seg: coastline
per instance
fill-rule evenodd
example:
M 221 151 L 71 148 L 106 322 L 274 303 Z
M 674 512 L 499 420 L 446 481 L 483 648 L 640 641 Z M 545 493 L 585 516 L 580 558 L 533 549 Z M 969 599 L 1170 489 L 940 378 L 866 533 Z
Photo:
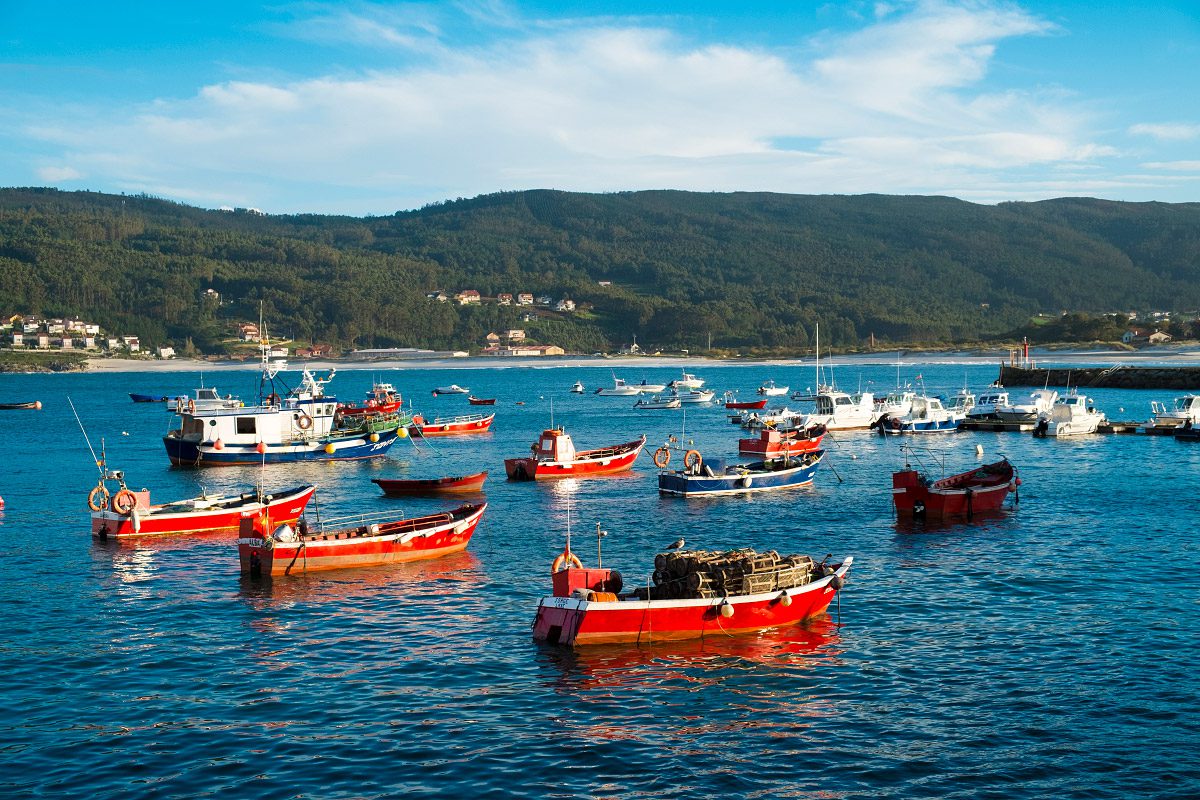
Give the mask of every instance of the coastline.
M 332 359 L 288 360 L 289 371 L 307 368 L 313 370 L 366 371 L 420 369 L 536 369 L 618 367 L 652 368 L 722 366 L 765 367 L 814 365 L 813 356 L 796 359 L 721 359 L 698 356 L 600 356 L 583 355 L 531 358 L 498 358 L 490 356 L 472 356 L 455 358 L 355 361 Z M 1155 363 L 1160 366 L 1200 364 L 1200 344 L 1187 345 L 1150 347 L 1132 351 L 1089 348 L 1056 349 L 1030 348 L 1030 360 L 1034 365 L 1082 363 L 1118 364 Z M 1008 363 L 1010 349 L 991 350 L 929 351 L 903 349 L 822 357 L 822 364 L 894 365 L 897 359 L 923 363 Z M 84 372 L 99 373 L 242 372 L 260 370 L 259 361 L 227 362 L 177 358 L 168 360 L 94 358 L 85 360 Z

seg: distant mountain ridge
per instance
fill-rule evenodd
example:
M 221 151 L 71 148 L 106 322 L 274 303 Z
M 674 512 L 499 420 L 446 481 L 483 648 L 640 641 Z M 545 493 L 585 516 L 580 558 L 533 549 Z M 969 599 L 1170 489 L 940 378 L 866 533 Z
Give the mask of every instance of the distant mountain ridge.
M 205 210 L 155 198 L 39 189 L 0 189 L 0 311 L 86 316 L 154 343 L 191 341 L 199 350 L 215 350 L 235 319 L 256 319 L 261 300 L 272 333 L 348 347 L 479 347 L 488 331 L 522 327 L 533 339 L 587 352 L 632 341 L 665 348 L 805 349 L 819 321 L 822 343 L 856 347 L 873 334 L 879 343 L 976 341 L 1011 331 L 1037 312 L 1200 308 L 1200 204 L 1126 203 L 1080 198 L 984 206 L 944 197 L 867 195 L 837 196 L 655 191 L 588 194 L 541 190 L 499 193 L 438 204 L 385 217 L 285 215 Z M 428 292 L 475 289 L 485 296 L 523 292 L 574 299 L 583 313 L 541 312 L 537 321 L 521 321 L 522 308 L 492 304 L 465 308 L 428 299 Z M 220 303 L 201 298 L 208 287 L 220 292 Z

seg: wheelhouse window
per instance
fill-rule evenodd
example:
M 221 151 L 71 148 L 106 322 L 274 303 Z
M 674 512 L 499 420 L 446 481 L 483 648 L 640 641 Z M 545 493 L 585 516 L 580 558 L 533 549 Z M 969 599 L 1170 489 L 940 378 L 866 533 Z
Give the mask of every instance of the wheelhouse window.
M 236 433 L 241 434 L 256 434 L 256 421 L 255 417 L 236 417 Z

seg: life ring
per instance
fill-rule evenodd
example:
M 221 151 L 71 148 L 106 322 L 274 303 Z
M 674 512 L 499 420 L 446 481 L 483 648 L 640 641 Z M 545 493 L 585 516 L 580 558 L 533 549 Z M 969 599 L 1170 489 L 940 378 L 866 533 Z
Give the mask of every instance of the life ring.
M 748 475 L 742 478 L 740 482 L 742 487 L 747 489 L 751 487 L 753 482 L 751 477 Z
M 569 551 L 565 551 L 556 557 L 552 564 L 551 575 L 565 568 L 569 565 L 575 568 L 582 568 L 582 564 L 580 560 L 576 555 Z
M 88 507 L 93 511 L 100 511 L 106 509 L 109 504 L 109 491 L 104 485 L 98 485 L 90 491 L 88 498 Z
M 304 412 L 299 412 L 296 417 L 295 420 L 297 427 L 301 430 L 307 430 L 311 428 L 313 423 L 313 418 Z
M 667 467 L 670 462 L 671 454 L 669 450 L 665 447 L 661 447 L 654 452 L 653 459 L 655 466 L 661 469 Z
M 137 497 L 133 492 L 127 489 L 120 489 L 112 499 L 111 503 L 113 510 L 120 514 L 128 514 L 136 507 L 137 501 Z
M 703 461 L 701 453 L 698 451 L 693 449 L 686 452 L 684 456 L 684 466 L 688 469 L 698 469 Z
M 272 393 L 265 398 L 266 405 L 278 405 L 280 402 L 280 398 L 278 394 Z

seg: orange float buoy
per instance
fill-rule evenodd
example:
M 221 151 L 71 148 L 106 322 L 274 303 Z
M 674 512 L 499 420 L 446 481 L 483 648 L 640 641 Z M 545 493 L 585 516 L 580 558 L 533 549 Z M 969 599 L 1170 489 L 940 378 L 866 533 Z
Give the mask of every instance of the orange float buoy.
M 5 502 L 3 498 L 1 496 L 0 499 L 0 510 L 3 510 L 5 506 Z
M 217 439 L 213 444 L 214 449 L 218 451 L 224 449 L 224 443 L 222 439 Z
M 260 454 L 265 454 L 267 449 L 264 442 L 259 442 L 256 446 L 256 451 Z
M 333 455 L 336 451 L 336 447 L 331 443 L 327 443 L 324 449 L 325 454 Z
M 41 410 L 42 408 L 42 404 L 40 400 L 39 401 L 35 401 L 35 409 L 37 410 Z

